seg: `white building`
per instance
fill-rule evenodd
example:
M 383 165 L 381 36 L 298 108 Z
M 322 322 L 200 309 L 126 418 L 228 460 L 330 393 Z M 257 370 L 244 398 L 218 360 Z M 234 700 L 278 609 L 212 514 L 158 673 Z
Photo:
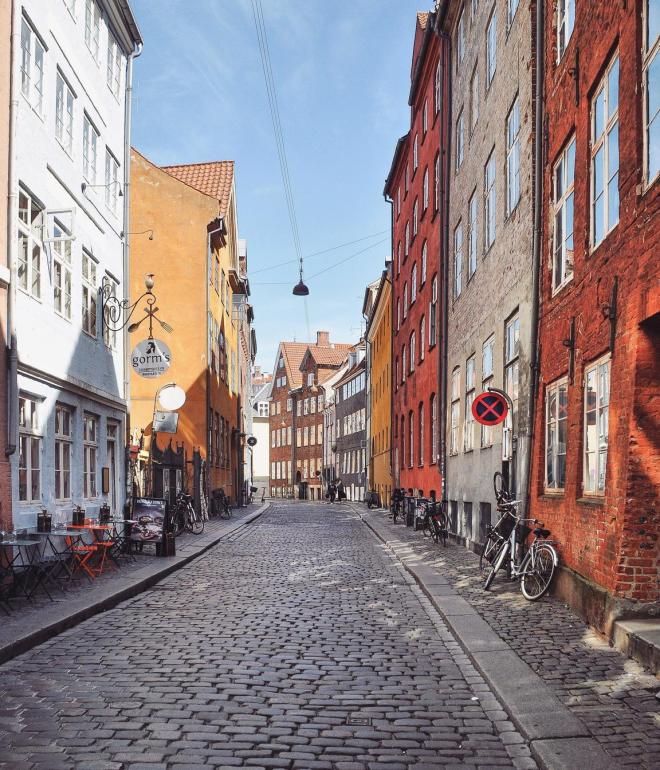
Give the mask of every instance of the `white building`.
M 10 419 L 15 427 L 15 450 L 12 456 L 13 519 L 15 526 L 33 525 L 41 506 L 54 513 L 55 522 L 79 504 L 92 514 L 106 501 L 116 513 L 121 510 L 126 485 L 124 455 L 128 382 L 124 364 L 125 333 L 109 331 L 103 322 L 102 286 L 121 300 L 127 290 L 127 230 L 131 75 L 133 58 L 141 52 L 141 36 L 126 0 L 25 0 L 13 3 L 9 218 L 16 234 L 10 245 L 11 289 L 9 318 L 10 354 Z
M 257 441 L 253 448 L 252 460 L 253 464 L 253 483 L 259 491 L 254 496 L 260 500 L 263 494 L 268 494 L 270 466 L 269 435 L 269 406 L 271 386 L 271 380 L 253 386 L 252 409 L 252 434 Z
M 324 489 L 331 482 L 336 480 L 340 477 L 337 452 L 337 444 L 336 397 L 335 384 L 340 381 L 349 369 L 350 356 L 346 361 L 326 382 L 321 385 L 324 395 L 323 422 L 324 426 L 323 435 L 323 469 L 322 474 Z

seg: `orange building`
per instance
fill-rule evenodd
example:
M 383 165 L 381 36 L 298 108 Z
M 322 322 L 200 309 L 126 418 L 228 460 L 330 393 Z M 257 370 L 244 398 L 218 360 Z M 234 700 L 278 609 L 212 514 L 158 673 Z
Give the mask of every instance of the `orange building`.
M 153 272 L 159 317 L 174 328 L 170 335 L 155 324 L 154 336 L 165 340 L 173 357 L 168 371 L 156 379 L 145 379 L 132 371 L 130 415 L 132 441 L 141 445 L 138 479 L 143 491 L 171 500 L 181 487 L 197 497 L 200 491 L 191 465 L 195 450 L 206 463 L 207 489 L 222 487 L 235 501 L 242 483 L 243 463 L 237 317 L 233 310 L 236 299 L 247 291 L 247 280 L 240 267 L 238 244 L 233 161 L 159 167 L 133 149 L 131 161 L 131 302 L 144 292 L 144 275 Z M 158 433 L 152 446 L 152 424 L 156 393 L 163 385 L 174 382 L 187 393 L 175 434 Z M 139 339 L 136 333 L 131 342 L 133 347 Z

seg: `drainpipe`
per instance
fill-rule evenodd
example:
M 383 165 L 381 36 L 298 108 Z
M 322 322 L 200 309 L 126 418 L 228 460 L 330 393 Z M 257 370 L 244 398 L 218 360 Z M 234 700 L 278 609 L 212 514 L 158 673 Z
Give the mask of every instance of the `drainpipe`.
M 18 104 L 18 91 L 17 54 L 20 49 L 19 26 L 17 19 L 18 9 L 16 2 L 12 2 L 11 21 L 12 26 L 10 48 L 10 102 L 9 125 L 7 230 L 7 249 L 10 273 L 10 284 L 7 294 L 8 371 L 7 438 L 5 453 L 8 457 L 16 452 L 16 430 L 18 395 L 17 390 L 18 360 L 16 326 L 17 256 L 17 244 L 14 232 L 15 223 L 17 219 L 18 182 L 15 161 L 15 143 L 17 128 Z
M 208 476 L 210 481 L 210 464 L 209 459 L 211 456 L 211 435 L 210 430 L 213 426 L 208 424 L 211 404 L 211 397 L 210 393 L 211 385 L 211 376 L 210 372 L 211 360 L 211 351 L 209 345 L 210 333 L 211 329 L 210 324 L 210 281 L 212 261 L 212 248 L 211 241 L 213 236 L 224 229 L 224 219 L 221 218 L 219 227 L 207 232 L 207 256 L 205 270 L 206 292 L 206 332 L 207 350 L 206 381 L 206 409 L 205 420 L 207 424 L 206 437 L 206 459 L 209 470 Z M 226 349 L 226 334 L 225 336 L 225 351 Z M 238 497 L 236 499 L 238 503 Z
M 394 285 L 395 265 L 396 257 L 394 251 L 394 200 L 384 193 L 384 198 L 385 202 L 390 204 L 390 217 L 391 221 L 390 228 L 390 250 L 392 270 L 391 291 L 391 323 L 390 346 L 390 398 L 389 413 L 394 418 L 394 405 L 395 375 L 393 367 L 394 363 L 394 347 L 395 319 Z M 393 488 L 396 480 L 397 486 L 399 481 L 394 479 L 393 451 L 395 451 L 394 442 L 394 419 L 390 419 L 390 437 L 389 460 L 389 469 Z
M 440 398 L 439 428 L 440 432 L 440 449 L 439 468 L 441 487 L 440 499 L 446 506 L 447 502 L 447 442 L 446 438 L 447 414 L 448 313 L 449 290 L 448 271 L 449 233 L 449 182 L 451 170 L 451 130 L 446 129 L 451 126 L 452 113 L 451 104 L 451 38 L 440 30 L 441 19 L 437 19 L 436 32 L 445 45 L 446 52 L 444 56 L 443 89 L 445 79 L 449 84 L 446 94 L 446 109 L 441 116 L 440 125 L 440 147 L 444 157 L 441 180 L 441 197 L 443 209 L 441 220 L 441 270 L 442 308 L 438 374 Z
M 522 515 L 527 513 L 531 491 L 531 469 L 536 399 L 539 368 L 539 346 L 538 339 L 541 245 L 543 173 L 543 143 L 542 139 L 543 115 L 544 49 L 544 17 L 542 0 L 536 0 L 536 37 L 535 120 L 534 218 L 532 278 L 533 279 L 532 292 L 530 348 L 531 353 L 529 398 L 527 414 L 527 438 L 521 471 L 521 483 L 520 487 L 523 498 Z
M 130 202 L 131 138 L 133 72 L 133 61 L 141 54 L 143 46 L 138 42 L 127 58 L 126 67 L 125 109 L 124 120 L 124 177 L 123 181 L 124 191 L 123 214 L 123 297 L 125 303 L 130 304 Z M 130 341 L 127 326 L 122 330 L 123 344 L 123 396 L 125 403 L 126 414 L 125 421 L 125 446 L 130 447 Z M 130 463 L 128 451 L 126 453 L 125 466 L 127 470 L 125 484 L 127 495 L 132 496 L 130 473 Z

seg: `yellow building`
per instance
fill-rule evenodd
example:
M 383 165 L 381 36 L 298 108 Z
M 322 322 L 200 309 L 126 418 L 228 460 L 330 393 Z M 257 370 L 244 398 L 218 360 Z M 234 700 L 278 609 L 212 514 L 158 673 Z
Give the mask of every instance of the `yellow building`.
M 149 455 L 154 461 L 143 482 L 149 492 L 172 500 L 180 487 L 198 496 L 190 462 L 196 449 L 206 462 L 207 489 L 223 487 L 234 501 L 243 482 L 243 442 L 239 390 L 238 322 L 233 307 L 247 287 L 239 263 L 233 161 L 158 167 L 134 149 L 131 158 L 131 302 L 144 291 L 144 275 L 153 272 L 159 317 L 174 328 L 170 335 L 155 324 L 154 336 L 162 338 L 172 351 L 172 366 L 158 378 L 148 380 L 132 372 L 130 416 L 132 437 L 136 443 L 142 431 L 142 458 L 148 453 L 151 438 L 155 394 L 162 385 L 174 382 L 186 391 L 186 403 L 179 411 L 177 434 L 159 433 Z M 131 341 L 132 346 L 146 335 L 135 332 Z
M 370 452 L 369 463 L 369 488 L 379 493 L 381 505 L 388 507 L 391 499 L 392 483 L 390 455 L 391 437 L 391 349 L 392 315 L 390 262 L 379 279 L 366 290 L 363 312 L 367 321 L 366 339 L 369 392 L 368 397 L 368 423 Z

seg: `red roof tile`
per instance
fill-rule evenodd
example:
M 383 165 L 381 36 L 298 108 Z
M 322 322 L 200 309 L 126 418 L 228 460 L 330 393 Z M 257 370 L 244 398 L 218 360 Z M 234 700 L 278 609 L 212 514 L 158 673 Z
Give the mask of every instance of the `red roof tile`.
M 219 211 L 220 215 L 226 215 L 228 210 L 233 182 L 234 168 L 234 161 L 215 161 L 211 162 L 165 166 L 160 167 L 166 172 L 191 187 L 219 201 Z

